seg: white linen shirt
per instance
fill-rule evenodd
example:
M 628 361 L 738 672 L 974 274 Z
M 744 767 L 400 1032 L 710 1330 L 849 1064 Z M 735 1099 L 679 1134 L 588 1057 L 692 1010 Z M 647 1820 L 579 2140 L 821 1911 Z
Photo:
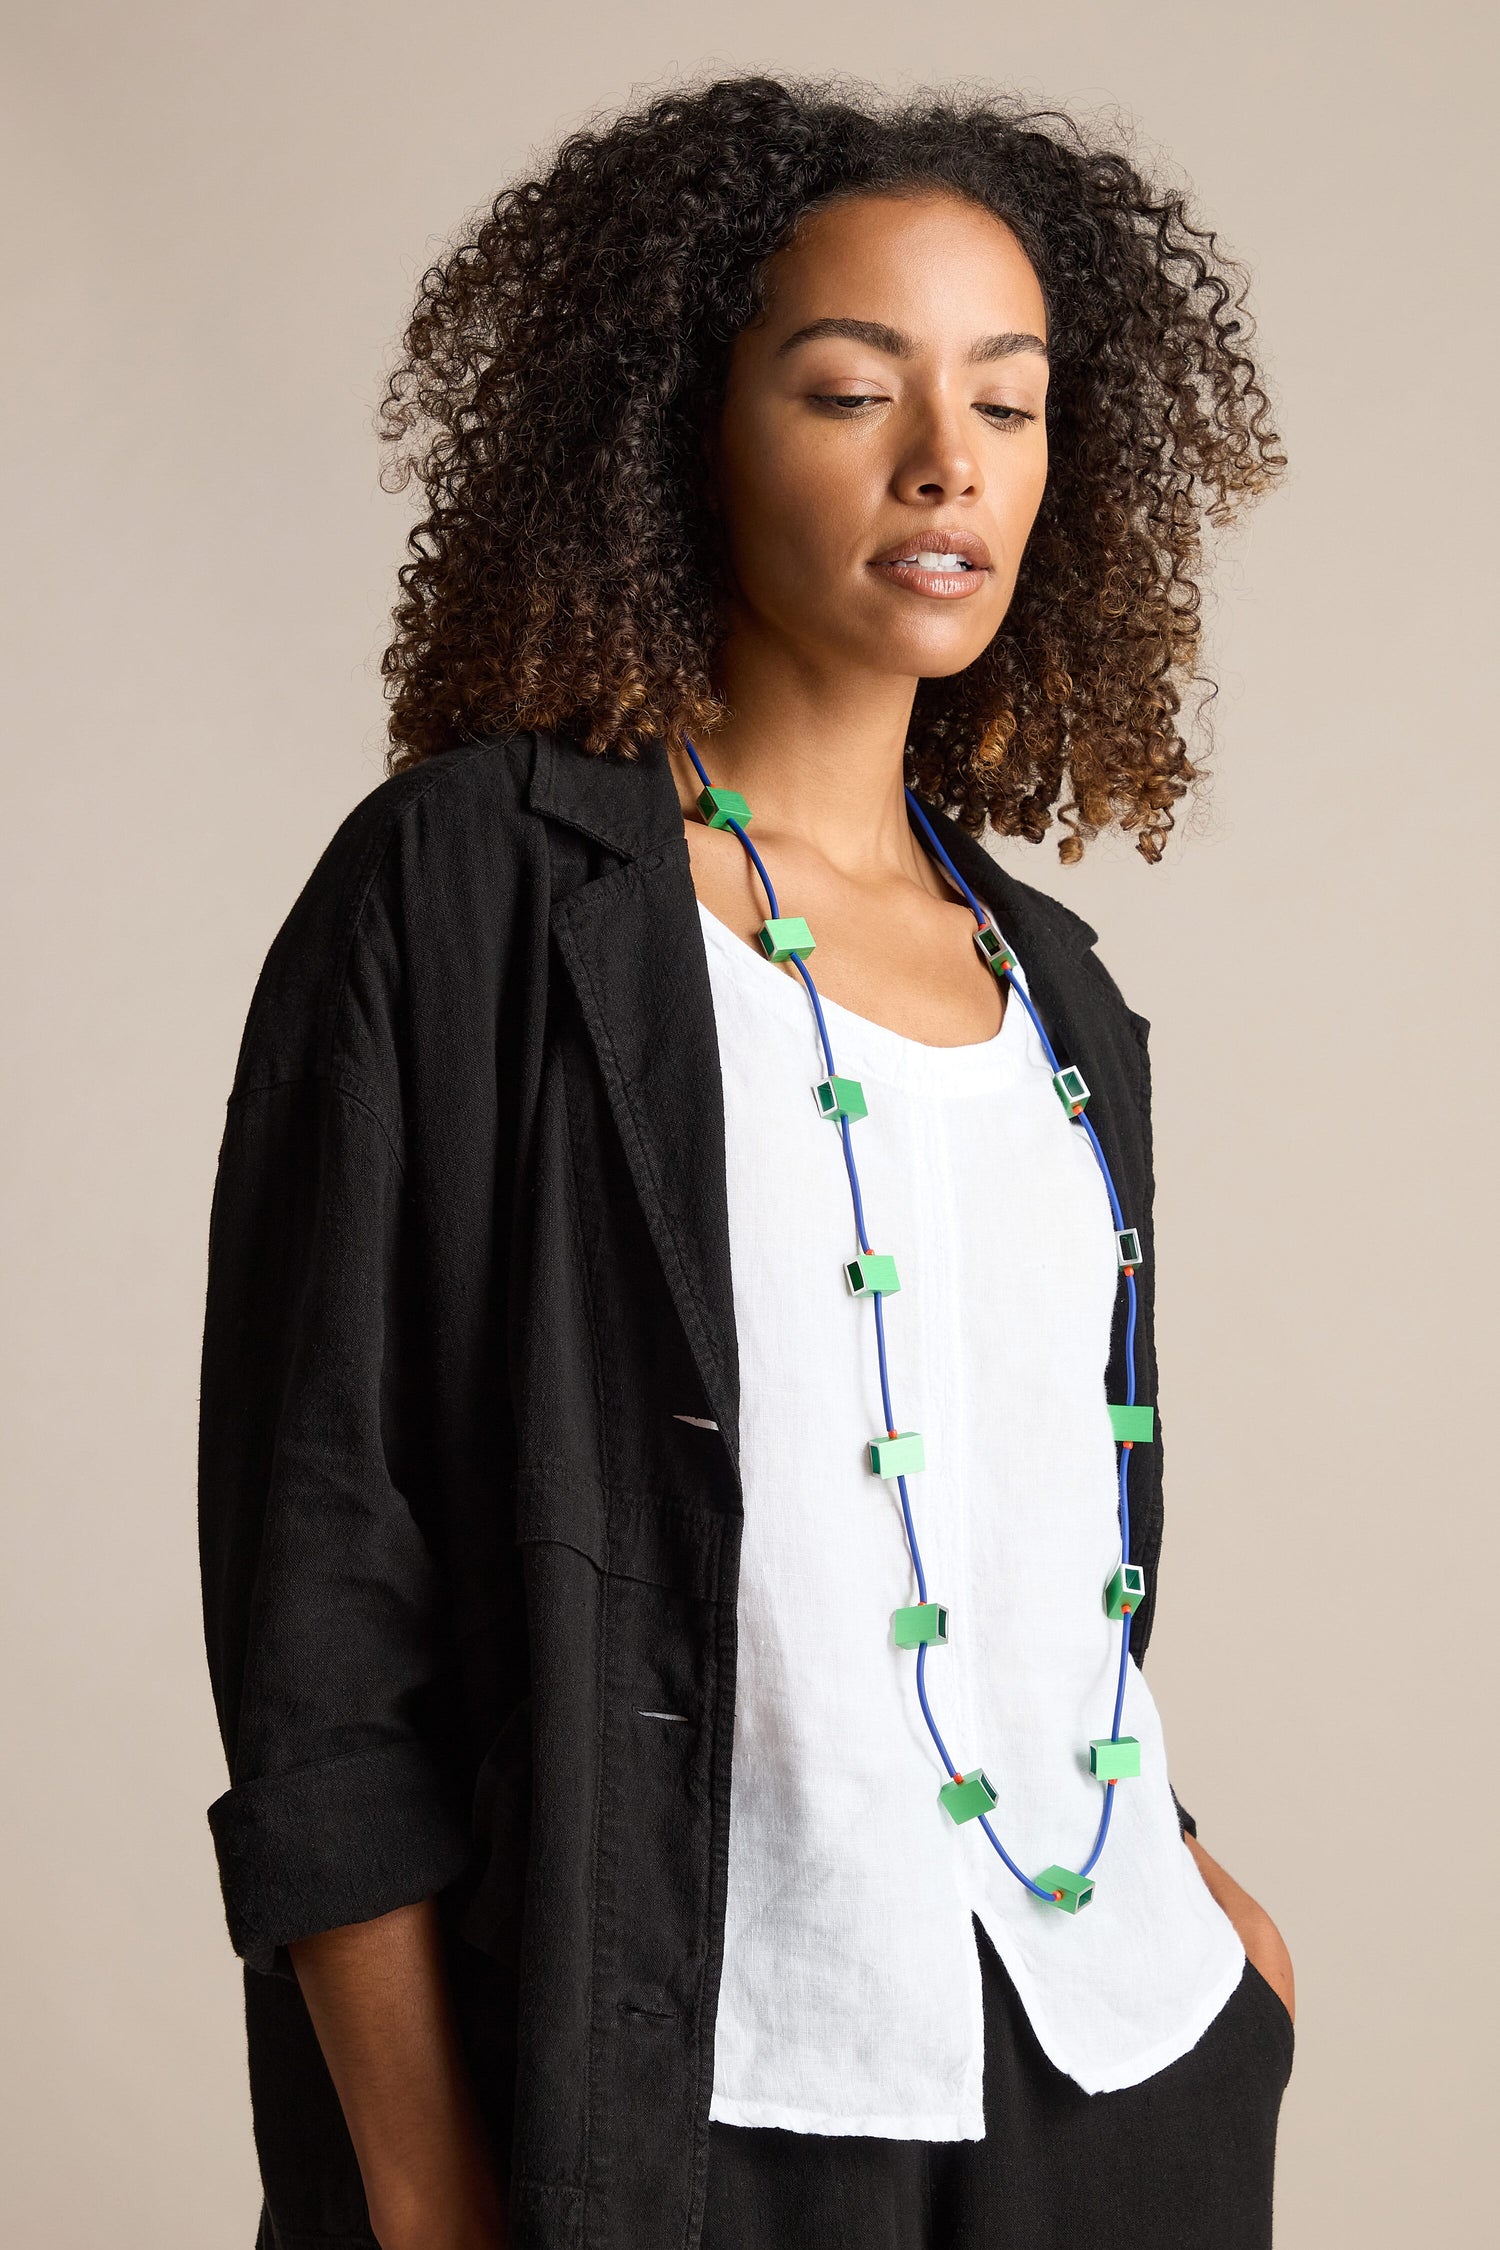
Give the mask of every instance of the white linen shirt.
M 1141 1741 L 1141 1777 L 1120 1783 L 1090 1905 L 1074 1916 L 1030 1894 L 1001 1863 L 977 1821 L 956 1825 L 938 1801 L 945 1773 L 917 1703 L 914 1652 L 893 1646 L 892 1611 L 918 1600 L 895 1483 L 870 1474 L 865 1445 L 883 1432 L 872 1304 L 849 1293 L 842 1267 L 858 1251 L 838 1126 L 822 1117 L 810 1089 L 826 1074 L 809 997 L 794 969 L 773 966 L 701 906 L 723 1074 L 732 1277 L 741 1373 L 740 1457 L 744 1494 L 727 1908 L 710 2117 L 733 2124 L 935 2141 L 983 2138 L 983 2019 L 975 1915 L 997 1947 L 1046 2055 L 1091 2093 L 1140 2082 L 1193 2046 L 1240 1981 L 1244 1951 L 1181 1841 L 1156 1705 L 1131 1661 L 1120 1730 Z M 861 1081 L 870 1114 L 851 1125 L 871 1246 L 896 1257 L 901 1288 L 883 1299 L 896 1427 L 923 1433 L 927 1467 L 907 1482 L 931 1599 L 949 1608 L 948 1643 L 929 1648 L 925 1676 L 934 1716 L 959 1772 L 982 1766 L 999 1795 L 991 1825 L 1027 1874 L 1087 1857 L 1102 1808 L 1087 1743 L 1110 1733 L 1121 1628 L 1106 1616 L 1102 1591 L 1119 1560 L 1115 1446 L 1103 1386 L 1118 1273 L 1112 1215 L 1088 1137 L 1063 1111 L 1035 1030 L 1013 996 L 996 1037 L 973 1045 L 933 1048 L 823 1000 L 838 1073 Z

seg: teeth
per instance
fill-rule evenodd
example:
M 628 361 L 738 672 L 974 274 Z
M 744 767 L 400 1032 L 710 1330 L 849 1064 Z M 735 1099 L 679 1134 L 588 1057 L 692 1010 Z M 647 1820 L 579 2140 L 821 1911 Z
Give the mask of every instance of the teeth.
M 915 558 L 918 567 L 929 570 L 949 570 L 969 567 L 965 559 L 951 552 L 940 554 L 930 551 L 920 551 Z

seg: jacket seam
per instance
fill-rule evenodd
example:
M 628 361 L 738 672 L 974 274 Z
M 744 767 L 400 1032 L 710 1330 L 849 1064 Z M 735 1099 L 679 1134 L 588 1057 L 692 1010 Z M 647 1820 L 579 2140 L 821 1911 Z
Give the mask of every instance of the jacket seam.
M 431 770 L 392 807 L 382 828 L 377 830 L 366 847 L 365 862 L 352 887 L 337 951 L 339 962 L 337 978 L 329 994 L 320 1043 L 325 1044 L 328 1064 L 331 1071 L 338 1020 L 347 994 L 353 952 L 375 883 L 397 838 L 403 833 L 407 816 L 437 784 L 442 772 L 436 759 Z
M 376 1124 L 401 1175 L 405 1176 L 404 1154 L 386 1118 L 354 1075 L 335 1067 L 289 1073 L 272 1079 L 257 1080 L 235 1089 L 226 1103 L 226 1113 L 254 1097 L 293 1086 L 322 1084 L 360 1109 Z

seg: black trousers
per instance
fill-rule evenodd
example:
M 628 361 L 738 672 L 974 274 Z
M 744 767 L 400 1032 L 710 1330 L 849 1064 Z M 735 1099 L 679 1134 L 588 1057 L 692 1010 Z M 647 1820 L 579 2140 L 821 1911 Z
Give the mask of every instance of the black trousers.
M 703 2250 L 1266 2250 L 1271 2240 L 1276 2122 L 1295 2047 L 1291 2020 L 1278 1996 L 1248 1961 L 1240 1985 L 1195 2047 L 1149 2080 L 1116 2092 L 1088 2095 L 1043 2055 L 1006 1971 L 977 1923 L 983 1978 L 985 2030 L 984 2140 L 929 2143 L 712 2124 Z

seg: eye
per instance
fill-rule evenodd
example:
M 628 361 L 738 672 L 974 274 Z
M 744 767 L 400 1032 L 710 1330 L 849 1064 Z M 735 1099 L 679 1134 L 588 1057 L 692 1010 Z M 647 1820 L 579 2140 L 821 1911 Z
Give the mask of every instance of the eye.
M 811 394 L 812 404 L 838 412 L 855 412 L 869 405 L 880 402 L 882 394 Z
M 980 403 L 979 411 L 997 427 L 1002 428 L 1036 421 L 1037 417 L 1034 413 L 1006 405 Z

